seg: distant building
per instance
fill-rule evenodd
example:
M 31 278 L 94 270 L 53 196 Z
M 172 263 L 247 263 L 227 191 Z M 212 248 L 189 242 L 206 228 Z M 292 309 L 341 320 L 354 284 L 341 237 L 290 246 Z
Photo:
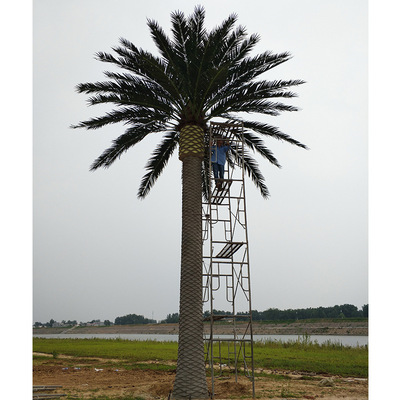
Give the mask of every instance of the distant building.
M 104 324 L 105 323 L 99 320 L 93 320 L 95 321 L 88 322 L 87 321 L 86 326 L 103 326 Z

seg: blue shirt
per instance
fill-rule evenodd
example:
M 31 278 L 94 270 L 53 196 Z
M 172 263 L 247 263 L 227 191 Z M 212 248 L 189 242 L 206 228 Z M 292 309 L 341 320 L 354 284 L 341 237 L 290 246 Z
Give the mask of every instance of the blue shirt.
M 230 148 L 230 145 L 225 145 L 218 147 L 214 145 L 213 145 L 211 149 L 211 161 L 212 163 L 216 163 L 220 165 L 224 165 L 226 161 L 226 154 Z

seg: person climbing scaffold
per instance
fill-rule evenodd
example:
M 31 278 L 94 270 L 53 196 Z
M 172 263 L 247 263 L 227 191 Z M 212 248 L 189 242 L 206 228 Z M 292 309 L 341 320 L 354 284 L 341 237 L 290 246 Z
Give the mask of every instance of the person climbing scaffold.
M 221 189 L 222 181 L 224 178 L 224 174 L 226 158 L 226 153 L 231 149 L 229 142 L 224 140 L 221 138 L 216 138 L 216 144 L 214 143 L 211 148 L 211 160 L 213 173 L 216 183 L 217 189 Z

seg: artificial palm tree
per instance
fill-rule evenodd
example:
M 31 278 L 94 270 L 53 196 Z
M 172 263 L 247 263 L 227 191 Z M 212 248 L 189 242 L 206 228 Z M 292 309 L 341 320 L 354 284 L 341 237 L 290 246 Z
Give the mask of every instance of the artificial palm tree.
M 90 168 L 108 167 L 126 151 L 152 133 L 163 132 L 164 137 L 151 156 L 146 166 L 147 171 L 140 184 L 138 198 L 145 198 L 175 151 L 179 146 L 179 158 L 182 162 L 182 228 L 179 342 L 177 371 L 172 398 L 208 398 L 204 360 L 202 308 L 202 196 L 208 196 L 208 165 L 204 160 L 206 145 L 205 136 L 208 124 L 212 118 L 221 117 L 230 122 L 242 122 L 244 127 L 244 138 L 247 148 L 242 166 L 265 197 L 269 195 L 264 179 L 251 153 L 256 152 L 278 167 L 278 161 L 264 144 L 263 139 L 271 137 L 305 148 L 302 144 L 268 124 L 242 119 L 242 113 L 256 113 L 274 116 L 283 111 L 296 111 L 295 107 L 271 99 L 290 98 L 296 96 L 287 88 L 304 83 L 300 80 L 281 80 L 267 81 L 256 79 L 262 74 L 291 58 L 289 53 L 274 54 L 267 52 L 254 56 L 249 55 L 259 40 L 258 35 L 248 36 L 242 26 L 235 28 L 237 16 L 232 14 L 217 27 L 209 32 L 204 28 L 205 12 L 204 7 L 196 7 L 193 14 L 187 17 L 180 11 L 171 13 L 172 37 L 168 37 L 156 21 L 148 20 L 151 35 L 161 55 L 157 57 L 137 47 L 127 40 L 120 38 L 120 46 L 113 48 L 116 55 L 101 52 L 96 54 L 98 60 L 120 67 L 122 72 L 105 72 L 108 81 L 78 84 L 77 91 L 91 95 L 88 101 L 90 105 L 110 103 L 116 106 L 104 116 L 79 123 L 75 128 L 97 129 L 109 124 L 123 122 L 128 128 L 94 162 Z

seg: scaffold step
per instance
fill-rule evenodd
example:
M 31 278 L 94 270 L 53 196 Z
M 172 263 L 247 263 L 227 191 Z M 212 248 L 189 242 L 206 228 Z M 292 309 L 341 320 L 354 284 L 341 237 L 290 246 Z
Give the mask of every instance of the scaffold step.
M 211 198 L 211 203 L 214 204 L 221 204 L 225 198 L 232 184 L 232 180 L 228 179 L 220 181 L 220 185 L 218 189 L 218 187 L 214 187 Z
M 242 247 L 244 243 L 242 242 L 228 242 L 223 248 L 215 257 L 216 258 L 229 258 L 237 251 Z

